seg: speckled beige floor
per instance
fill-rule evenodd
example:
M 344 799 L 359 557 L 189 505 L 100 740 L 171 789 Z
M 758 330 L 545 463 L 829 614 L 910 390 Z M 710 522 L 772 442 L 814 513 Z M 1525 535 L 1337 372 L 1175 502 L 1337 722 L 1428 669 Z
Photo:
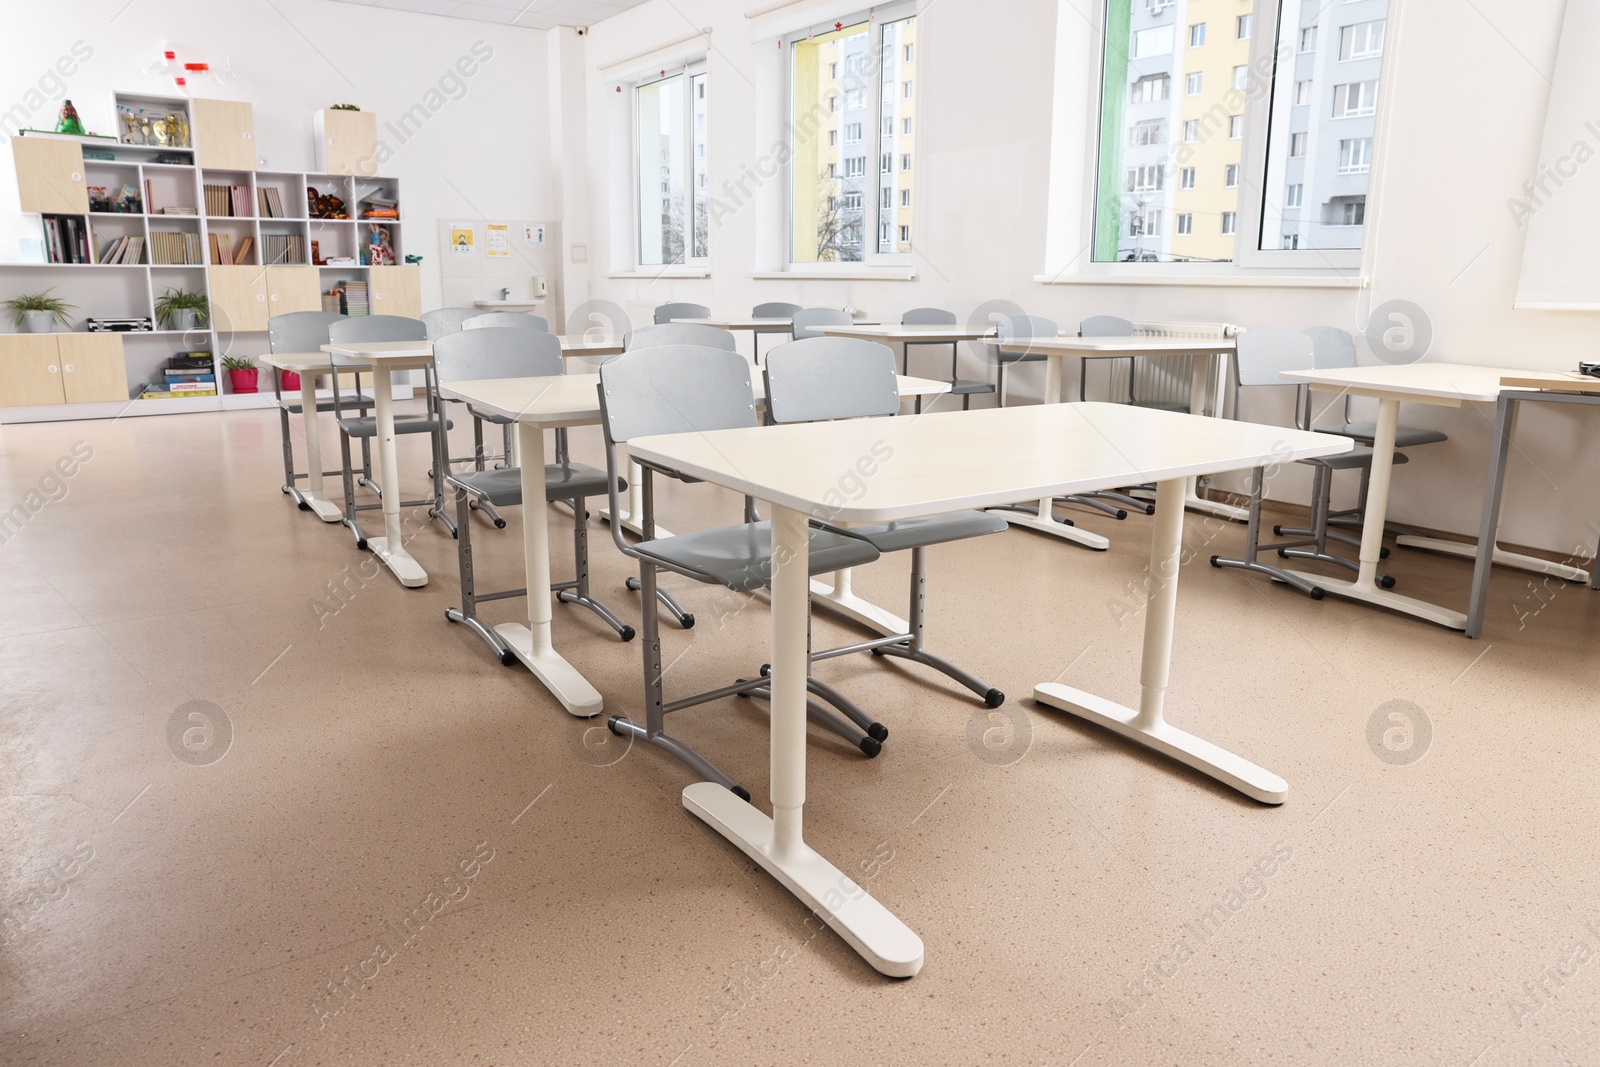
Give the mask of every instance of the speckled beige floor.
M 1566 585 L 1536 596 L 1522 574 L 1498 573 L 1484 641 L 1332 600 L 1320 603 L 1204 561 L 1242 538 L 1190 520 L 1169 718 L 1282 774 L 1292 784 L 1288 804 L 1268 809 L 1030 701 L 1032 684 L 1055 678 L 1128 702 L 1137 697 L 1139 594 L 1152 520 L 1080 519 L 1113 539 L 1103 555 L 1020 532 L 932 551 L 931 642 L 1011 694 L 1000 718 L 928 672 L 861 658 L 827 663 L 819 672 L 877 711 L 893 735 L 877 761 L 814 732 L 806 835 L 925 939 L 927 967 L 912 981 L 882 980 L 765 875 L 681 808 L 684 766 L 568 717 L 525 671 L 498 666 L 479 639 L 443 618 L 456 593 L 454 543 L 435 525 L 410 545 L 434 580 L 409 592 L 371 568 L 345 532 L 294 509 L 280 492 L 277 427 L 270 412 L 0 428 L 0 511 L 21 502 L 29 518 L 0 548 L 0 1063 L 21 1064 L 1079 1064 L 1491 1064 L 1600 1062 L 1600 879 L 1595 862 L 1599 594 Z M 717 622 L 717 591 L 669 578 L 703 623 L 690 633 L 667 630 L 671 692 L 727 681 L 765 659 L 766 615 L 759 603 Z M 762 705 L 730 700 L 676 715 L 674 728 L 765 801 L 768 762 Z M 638 714 L 640 659 L 585 611 L 559 607 L 557 641 L 614 708 Z M 1409 593 L 1462 603 L 1468 564 L 1398 551 L 1390 565 Z M 703 485 L 666 490 L 663 520 L 684 528 L 735 518 L 737 502 Z M 518 522 L 503 532 L 477 527 L 483 584 L 521 581 Z M 629 569 L 594 522 L 596 589 L 627 616 L 638 610 L 620 583 Z M 859 573 L 858 587 L 885 605 L 903 604 L 904 558 Z M 403 443 L 407 489 L 421 489 L 421 442 Z M 48 472 L 81 441 L 93 455 L 58 482 Z M 819 616 L 819 642 L 850 632 Z M 595 459 L 593 430 L 576 445 Z

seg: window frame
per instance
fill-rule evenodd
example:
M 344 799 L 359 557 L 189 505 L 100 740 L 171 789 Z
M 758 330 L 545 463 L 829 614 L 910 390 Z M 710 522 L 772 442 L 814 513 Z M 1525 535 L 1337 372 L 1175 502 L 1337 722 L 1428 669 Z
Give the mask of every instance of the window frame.
M 693 90 L 696 77 L 706 77 L 706 132 L 707 156 L 704 164 L 709 170 L 711 98 L 706 56 L 702 54 L 674 65 L 669 65 L 657 73 L 639 77 L 628 83 L 629 148 L 630 168 L 628 219 L 632 229 L 630 239 L 632 272 L 658 274 L 682 271 L 701 276 L 710 267 L 711 226 L 707 228 L 705 255 L 694 256 L 694 179 L 696 175 Z M 640 130 L 640 89 L 682 77 L 684 89 L 683 128 L 685 171 L 683 182 L 685 233 L 683 261 L 674 263 L 648 264 L 643 262 L 642 249 Z M 708 180 L 707 204 L 712 199 Z
M 795 220 L 795 182 L 793 162 L 782 167 L 784 237 L 782 256 L 784 274 L 845 274 L 880 271 L 902 272 L 914 265 L 914 252 L 882 252 L 877 250 L 884 226 L 897 224 L 892 203 L 886 208 L 881 203 L 882 194 L 871 197 L 862 196 L 862 259 L 858 261 L 796 261 L 793 239 Z M 864 124 L 863 144 L 868 158 L 876 154 L 882 163 L 885 151 L 882 117 L 884 100 L 891 92 L 902 101 L 914 99 L 913 78 L 900 77 L 886 83 L 882 69 L 884 26 L 923 14 L 915 0 L 904 0 L 884 6 L 849 10 L 849 14 L 831 17 L 826 25 L 836 22 L 845 27 L 867 23 L 869 72 L 864 88 L 868 97 L 864 108 L 878 120 Z M 794 45 L 814 36 L 810 26 L 781 35 L 780 93 L 783 121 L 789 132 L 788 146 L 791 160 L 798 157 L 794 143 Z M 910 227 L 916 233 L 921 208 L 913 205 Z M 844 96 L 842 88 L 834 98 L 834 114 Z M 923 48 L 914 52 L 920 73 Z M 889 174 L 899 175 L 891 153 Z M 869 172 L 866 177 L 879 180 L 883 175 Z M 896 152 L 900 152 L 899 135 L 894 135 Z M 880 58 L 875 68 L 869 59 L 874 55 Z M 870 139 L 865 136 L 866 128 L 874 131 Z

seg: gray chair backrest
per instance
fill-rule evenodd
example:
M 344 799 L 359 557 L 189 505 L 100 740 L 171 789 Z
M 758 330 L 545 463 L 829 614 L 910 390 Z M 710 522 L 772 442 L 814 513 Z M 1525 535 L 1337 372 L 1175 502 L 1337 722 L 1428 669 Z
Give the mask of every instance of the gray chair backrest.
M 1079 332 L 1079 337 L 1130 336 L 1134 333 L 1134 327 L 1132 321 L 1116 316 L 1100 315 L 1081 320 Z
M 696 318 L 705 318 L 710 316 L 710 309 L 702 305 L 681 302 L 673 303 L 668 302 L 658 306 L 654 311 L 654 323 L 659 324 L 671 322 L 677 319 Z
M 427 339 L 432 340 L 457 332 L 462 328 L 462 323 L 467 319 L 479 316 L 484 313 L 480 309 L 473 307 L 445 307 L 423 312 L 422 319 L 427 331 Z
M 790 317 L 796 312 L 802 309 L 801 305 L 784 302 L 766 302 L 754 306 L 751 313 L 753 317 Z
M 559 376 L 565 372 L 560 341 L 553 335 L 543 331 L 512 329 L 480 329 L 460 331 L 434 341 L 434 356 L 437 380 L 444 382 L 507 378 Z
M 1312 339 L 1314 350 L 1314 369 L 1333 369 L 1353 367 L 1357 365 L 1357 355 L 1355 343 L 1351 334 L 1341 329 L 1327 326 L 1316 326 L 1305 329 L 1303 333 Z
M 1002 340 L 1055 337 L 1059 334 L 1059 328 L 1053 320 L 1026 314 L 1002 317 L 997 324 L 997 336 Z
M 1240 386 L 1290 386 L 1296 384 L 1280 378 L 1280 372 L 1312 369 L 1314 364 L 1313 340 L 1303 333 L 1286 329 L 1250 329 L 1236 336 L 1234 363 L 1236 383 Z
M 691 345 L 737 351 L 736 339 L 730 331 L 697 323 L 662 323 L 633 330 L 624 336 L 623 345 L 625 351 L 665 345 Z
M 319 352 L 322 346 L 331 342 L 330 325 L 346 318 L 342 314 L 318 311 L 288 313 L 271 317 L 268 322 L 269 346 L 273 353 Z
M 421 341 L 427 339 L 427 329 L 422 320 L 399 316 L 372 315 L 370 316 L 344 317 L 330 325 L 330 341 L 338 343 L 400 341 Z
M 797 340 L 774 348 L 767 354 L 765 367 L 767 406 L 774 422 L 785 423 L 897 414 L 899 402 L 894 353 L 888 346 L 863 339 L 827 336 Z
M 828 308 L 803 308 L 793 313 L 792 322 L 792 335 L 795 340 L 824 336 L 813 327 L 827 325 L 850 325 L 853 321 L 850 314 L 840 309 Z
M 901 325 L 955 325 L 958 320 L 954 313 L 943 309 L 926 307 L 908 310 L 902 316 Z
M 529 314 L 510 312 L 479 313 L 461 323 L 461 328 L 465 330 L 494 327 L 516 328 L 549 332 L 548 321 L 542 317 Z
M 617 355 L 599 367 L 603 412 L 602 424 L 608 443 L 625 442 L 639 436 L 757 426 L 758 422 L 748 360 L 736 352 L 693 345 L 667 345 Z

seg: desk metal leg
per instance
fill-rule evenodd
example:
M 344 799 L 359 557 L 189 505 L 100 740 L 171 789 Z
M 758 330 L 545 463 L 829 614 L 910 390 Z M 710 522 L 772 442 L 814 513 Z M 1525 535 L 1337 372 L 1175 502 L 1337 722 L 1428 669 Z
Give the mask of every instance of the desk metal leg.
M 603 711 L 603 700 L 597 690 L 553 648 L 552 634 L 553 613 L 549 553 L 548 509 L 542 504 L 545 499 L 544 469 L 546 461 L 544 431 L 533 424 L 517 423 L 523 501 L 524 544 L 529 625 L 514 623 L 496 625 L 494 631 L 517 657 L 574 716 L 588 718 Z
M 1137 711 L 1087 692 L 1054 682 L 1037 685 L 1033 695 L 1038 702 L 1084 718 L 1206 774 L 1264 804 L 1282 804 L 1289 786 L 1281 777 L 1164 721 L 1164 695 L 1168 686 L 1183 528 L 1185 482 L 1178 479 L 1160 482 L 1157 489 L 1156 526 L 1152 547 L 1140 680 L 1142 697 Z
M 805 513 L 774 505 L 772 521 L 775 572 L 772 583 L 771 762 L 771 819 L 724 787 L 710 782 L 698 782 L 683 789 L 684 807 L 725 836 L 819 916 L 880 973 L 909 978 L 922 968 L 924 949 L 920 938 L 850 877 L 804 843 L 801 829 L 805 797 L 808 570 L 809 538 Z
M 624 529 L 638 536 L 643 537 L 643 527 L 633 517 L 644 513 L 642 491 L 643 471 L 637 463 L 630 463 L 629 472 L 629 485 L 627 491 L 627 510 L 618 516 Z M 657 523 L 654 536 L 662 538 L 674 536 L 670 532 Z M 612 522 L 612 516 L 609 508 L 601 508 L 597 514 L 603 521 Z
M 429 579 L 425 571 L 404 548 L 399 512 L 401 495 L 396 450 L 391 372 L 380 368 L 372 374 L 377 436 L 380 483 L 386 488 L 381 498 L 385 530 L 385 537 L 367 539 L 368 547 L 396 576 L 405 587 L 424 587 Z
M 1376 586 L 1377 569 L 1381 553 L 1393 465 L 1394 445 L 1398 419 L 1399 400 L 1384 397 L 1379 402 L 1368 495 L 1359 555 L 1360 567 L 1356 580 L 1351 582 L 1290 570 L 1335 596 L 1366 602 L 1407 614 L 1456 630 L 1465 630 L 1467 615 L 1425 601 L 1384 590 Z
M 1515 398 L 1502 394 L 1497 402 L 1495 443 L 1491 450 L 1483 506 L 1465 633 L 1468 637 L 1475 638 L 1480 634 L 1487 604 L 1488 589 L 1494 557 L 1497 553 L 1496 542 L 1507 461 L 1519 402 Z
M 341 509 L 325 496 L 323 464 L 316 394 L 316 376 L 311 373 L 301 372 L 301 397 L 303 432 L 307 457 L 307 488 L 298 495 L 323 522 L 339 523 L 343 517 Z

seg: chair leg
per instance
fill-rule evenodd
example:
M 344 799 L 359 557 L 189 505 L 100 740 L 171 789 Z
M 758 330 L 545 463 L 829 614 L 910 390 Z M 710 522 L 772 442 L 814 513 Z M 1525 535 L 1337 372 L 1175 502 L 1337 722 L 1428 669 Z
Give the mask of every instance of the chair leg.
M 483 420 L 477 416 L 473 416 L 474 448 L 473 455 L 474 469 L 481 472 L 485 470 L 485 462 Z
M 454 489 L 455 505 L 460 533 L 457 543 L 458 561 L 461 590 L 461 608 L 447 608 L 445 613 L 448 620 L 466 625 L 488 643 L 502 664 L 510 667 L 518 661 L 507 645 L 478 618 L 470 532 L 468 493 L 458 485 Z
M 1292 587 L 1316 600 L 1324 599 L 1325 593 L 1323 589 L 1290 572 L 1262 563 L 1258 560 L 1261 504 L 1264 491 L 1264 469 L 1256 466 L 1252 471 L 1250 504 L 1247 519 L 1245 556 L 1240 560 L 1214 555 L 1210 558 L 1211 566 L 1219 568 L 1235 568 L 1262 574 Z
M 997 365 L 997 384 L 996 388 L 997 402 L 997 406 L 1002 407 L 1006 407 L 1005 380 L 1005 363 L 1000 361 Z
M 350 528 L 356 538 L 357 548 L 367 549 L 367 540 L 358 522 L 355 495 L 356 478 L 352 464 L 350 438 L 341 425 L 339 429 L 342 461 L 343 461 L 342 478 L 345 500 L 345 511 L 344 524 Z M 362 443 L 365 449 L 367 439 L 363 438 Z
M 500 460 L 496 465 L 496 469 L 503 469 L 512 465 L 513 447 L 513 429 L 511 423 L 502 425 L 502 452 Z
M 428 512 L 429 518 L 436 518 L 443 522 L 452 537 L 460 536 L 457 524 L 444 507 L 444 483 L 449 451 L 447 421 L 431 381 L 425 384 L 425 412 L 435 419 L 435 428 L 430 434 L 433 459 L 431 478 L 433 485 L 432 502 Z
M 1360 567 L 1359 561 L 1328 552 L 1327 543 L 1330 535 L 1329 524 L 1333 470 L 1319 463 L 1313 487 L 1313 501 L 1310 529 L 1313 540 L 1310 547 L 1295 545 L 1277 547 L 1279 557 L 1314 560 L 1339 566 L 1358 572 Z M 1381 588 L 1392 588 L 1397 583 L 1392 575 L 1380 573 L 1375 580 Z
M 310 510 L 310 506 L 301 495 L 295 486 L 296 476 L 294 465 L 289 416 L 288 410 L 280 404 L 278 408 L 280 419 L 280 426 L 285 474 L 285 479 L 282 489 L 283 493 L 290 496 L 296 503 L 300 510 Z
M 588 608 L 597 614 L 618 633 L 620 639 L 625 642 L 632 639 L 636 632 L 633 627 L 622 621 L 612 610 L 591 597 L 590 592 L 588 561 L 588 547 L 585 499 L 580 497 L 571 501 L 574 513 L 574 545 L 575 581 L 573 588 L 560 590 L 556 595 L 559 602 L 578 604 Z
M 681 606 L 672 595 L 658 587 L 656 591 L 656 598 L 663 607 L 670 613 L 681 628 L 690 630 L 695 624 L 695 617 Z M 625 587 L 631 591 L 641 591 L 642 585 L 639 579 L 634 577 L 630 577 L 625 580 Z
M 909 638 L 904 644 L 885 645 L 872 650 L 874 654 L 909 659 L 938 670 L 982 698 L 986 707 L 995 708 L 1003 704 L 1005 697 L 1003 692 L 989 685 L 970 672 L 948 660 L 927 651 L 924 646 L 926 583 L 925 547 L 919 546 L 911 550 L 912 565 L 910 581 Z

